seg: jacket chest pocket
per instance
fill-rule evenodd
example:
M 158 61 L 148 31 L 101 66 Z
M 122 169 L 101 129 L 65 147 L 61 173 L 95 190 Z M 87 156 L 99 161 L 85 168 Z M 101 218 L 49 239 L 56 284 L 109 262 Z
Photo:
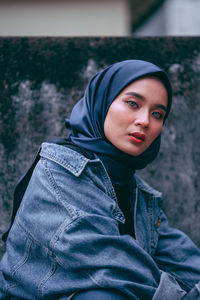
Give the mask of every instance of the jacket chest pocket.
M 146 251 L 153 257 L 155 253 L 157 247 L 159 234 L 158 233 L 158 229 L 160 226 L 160 213 L 159 200 L 153 196 L 151 196 L 146 203 L 146 201 L 141 201 L 141 198 L 139 199 L 138 204 L 136 218 L 136 237 L 140 246 Z

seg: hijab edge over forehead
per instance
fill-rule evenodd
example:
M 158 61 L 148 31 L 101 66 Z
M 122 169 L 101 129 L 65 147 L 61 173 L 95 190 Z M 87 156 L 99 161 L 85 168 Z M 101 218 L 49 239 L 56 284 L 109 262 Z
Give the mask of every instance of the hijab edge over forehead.
M 84 96 L 73 108 L 68 124 L 71 130 L 70 138 L 74 143 L 83 148 L 90 151 L 111 157 L 116 160 L 131 166 L 135 169 L 140 169 L 145 167 L 149 163 L 155 159 L 159 151 L 160 145 L 160 134 L 145 152 L 138 156 L 132 156 L 121 151 L 114 146 L 105 138 L 104 131 L 104 121 L 110 105 L 125 87 L 131 83 L 143 77 L 154 76 L 162 81 L 167 91 L 168 97 L 167 116 L 171 106 L 171 86 L 167 74 L 159 67 L 149 62 L 138 60 L 127 60 L 112 65 L 103 70 L 92 77 L 86 89 Z

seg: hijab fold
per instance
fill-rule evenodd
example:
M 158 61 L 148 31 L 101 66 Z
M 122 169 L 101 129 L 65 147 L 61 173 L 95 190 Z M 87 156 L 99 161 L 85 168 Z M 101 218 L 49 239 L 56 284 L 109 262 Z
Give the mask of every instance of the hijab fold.
M 106 115 L 111 104 L 124 88 L 134 81 L 143 77 L 154 76 L 160 79 L 165 86 L 168 93 L 168 105 L 165 120 L 170 110 L 172 92 L 170 82 L 166 73 L 159 67 L 151 63 L 140 60 L 126 60 L 112 65 L 103 70 L 92 77 L 86 89 L 83 97 L 73 108 L 70 118 L 66 120 L 66 127 L 71 129 L 70 138 L 73 143 L 87 150 L 94 152 L 105 164 L 110 173 L 115 173 L 115 167 L 113 171 L 113 164 L 116 164 L 119 173 L 125 169 L 133 171 L 144 168 L 148 164 L 154 160 L 159 152 L 161 136 L 159 135 L 148 148 L 143 153 L 138 156 L 132 156 L 123 152 L 110 143 L 106 138 L 104 132 L 104 123 Z

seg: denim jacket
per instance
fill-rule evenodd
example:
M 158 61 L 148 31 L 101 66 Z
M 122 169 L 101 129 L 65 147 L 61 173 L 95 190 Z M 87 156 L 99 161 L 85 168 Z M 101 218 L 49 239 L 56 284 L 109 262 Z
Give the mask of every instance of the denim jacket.
M 153 189 L 143 181 L 135 175 L 136 185 L 132 210 L 134 219 L 135 239 L 128 235 L 120 235 L 119 224 L 125 222 L 124 216 L 118 205 L 114 189 L 104 166 L 98 158 L 91 160 L 72 149 L 55 144 L 43 143 L 40 155 L 41 157 L 35 168 L 12 227 L 7 240 L 7 249 L 0 264 L 0 299 L 18 299 L 71 299 L 78 291 L 97 288 L 113 288 L 123 293 L 127 299 L 180 300 L 178 299 L 191 300 L 200 299 L 200 251 L 185 234 L 178 230 L 169 227 L 166 217 L 161 208 L 161 193 Z

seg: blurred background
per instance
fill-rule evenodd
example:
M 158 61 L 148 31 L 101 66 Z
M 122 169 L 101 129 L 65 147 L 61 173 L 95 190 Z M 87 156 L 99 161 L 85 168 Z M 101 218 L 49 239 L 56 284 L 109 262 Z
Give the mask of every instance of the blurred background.
M 0 0 L 0 36 L 100 36 L 126 36 L 132 34 L 139 36 L 172 35 L 198 35 L 200 32 L 200 17 L 199 19 L 200 4 L 200 0 L 98 0 L 59 0 L 55 1 L 51 0 Z

